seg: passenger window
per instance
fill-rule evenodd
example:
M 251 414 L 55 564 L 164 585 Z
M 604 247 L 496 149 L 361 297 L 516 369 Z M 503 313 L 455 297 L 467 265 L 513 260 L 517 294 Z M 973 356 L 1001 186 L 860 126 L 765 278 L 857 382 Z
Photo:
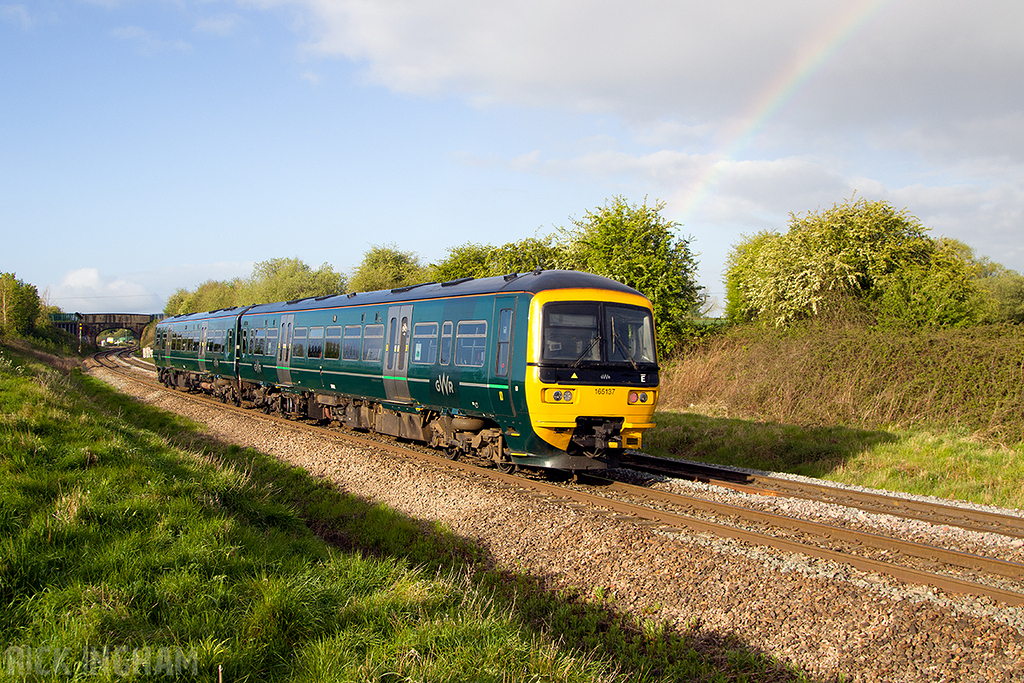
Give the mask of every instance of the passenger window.
M 380 324 L 366 326 L 364 334 L 363 350 L 362 361 L 377 362 L 381 360 L 382 356 L 384 337 L 384 325 Z
M 265 355 L 271 356 L 275 356 L 277 351 L 278 330 L 276 327 L 267 330 L 267 343 L 265 353 Z
M 323 347 L 324 327 L 309 328 L 307 350 L 307 354 L 308 358 L 313 359 L 321 358 Z
M 341 346 L 342 330 L 340 326 L 327 327 L 324 349 L 324 359 L 338 359 L 340 356 Z
M 455 365 L 469 367 L 482 367 L 485 361 L 486 347 L 486 335 L 487 325 L 486 321 L 462 321 L 457 324 Z
M 253 352 L 254 355 L 263 355 L 266 347 L 266 329 L 258 329 L 256 331 L 255 346 Z
M 346 360 L 354 360 L 358 361 L 360 358 L 362 334 L 362 327 L 359 325 L 350 325 L 344 327 L 343 346 L 342 357 Z
M 450 363 L 453 332 L 453 323 L 449 321 L 443 323 L 442 332 L 440 354 L 440 364 L 446 366 Z
M 415 364 L 433 364 L 436 360 L 438 341 L 438 323 L 430 322 L 432 323 L 416 323 L 413 328 L 413 341 L 412 362 Z
M 292 344 L 292 358 L 301 358 L 305 357 L 305 350 L 307 335 L 307 328 L 303 327 L 299 327 L 294 329 Z

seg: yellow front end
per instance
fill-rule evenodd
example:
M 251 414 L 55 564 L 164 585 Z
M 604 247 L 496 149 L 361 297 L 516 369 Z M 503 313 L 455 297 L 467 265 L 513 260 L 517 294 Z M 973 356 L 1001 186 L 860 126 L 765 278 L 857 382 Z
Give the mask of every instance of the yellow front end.
M 657 373 L 626 367 L 606 372 L 589 368 L 563 368 L 556 382 L 541 379 L 542 307 L 549 302 L 612 302 L 651 309 L 649 301 L 641 296 L 596 289 L 562 289 L 538 293 L 530 305 L 530 333 L 527 350 L 529 366 L 526 374 L 525 389 L 532 426 L 536 435 L 559 450 L 570 451 L 573 435 L 580 423 L 578 419 L 600 426 L 605 421 L 614 424 L 622 420 L 618 433 L 603 441 L 606 449 L 638 449 L 642 447 L 643 432 L 654 426 L 653 418 L 658 396 Z M 616 382 L 619 376 L 628 378 L 629 382 Z

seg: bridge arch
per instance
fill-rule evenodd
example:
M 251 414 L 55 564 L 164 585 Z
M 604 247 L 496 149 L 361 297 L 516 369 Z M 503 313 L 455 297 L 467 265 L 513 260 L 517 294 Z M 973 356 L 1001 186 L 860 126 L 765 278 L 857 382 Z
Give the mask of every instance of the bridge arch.
M 143 331 L 148 324 L 154 320 L 161 320 L 164 316 L 157 314 L 139 314 L 107 313 L 89 314 L 73 313 L 71 314 L 53 314 L 52 319 L 55 326 L 72 334 L 81 341 L 96 344 L 98 335 L 105 330 L 114 329 L 127 329 L 135 333 L 137 338 L 141 339 Z

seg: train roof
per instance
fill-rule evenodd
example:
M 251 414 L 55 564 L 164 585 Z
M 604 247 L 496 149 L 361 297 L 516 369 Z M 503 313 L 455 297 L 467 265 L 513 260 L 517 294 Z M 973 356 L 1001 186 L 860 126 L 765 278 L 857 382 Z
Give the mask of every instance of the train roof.
M 580 288 L 603 289 L 623 293 L 641 295 L 638 291 L 619 282 L 602 276 L 580 271 L 552 270 L 537 270 L 531 272 L 484 278 L 464 278 L 441 283 L 429 282 L 387 290 L 312 297 L 289 301 L 254 305 L 250 307 L 242 306 L 201 313 L 195 313 L 168 318 L 161 322 L 179 322 L 228 316 L 236 316 L 240 313 L 254 314 L 283 312 L 362 305 L 387 304 L 462 296 L 525 292 L 535 294 L 542 291 L 554 289 Z

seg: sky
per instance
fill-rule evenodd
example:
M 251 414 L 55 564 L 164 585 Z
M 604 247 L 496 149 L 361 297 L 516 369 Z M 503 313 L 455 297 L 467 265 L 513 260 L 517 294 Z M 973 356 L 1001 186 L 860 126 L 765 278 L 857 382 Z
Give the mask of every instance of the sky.
M 66 312 L 160 312 L 173 290 L 251 274 L 253 263 L 288 256 L 350 274 L 372 246 L 391 245 L 435 263 L 466 242 L 496 245 L 551 233 L 620 196 L 634 204 L 664 202 L 662 214 L 698 255 L 700 284 L 721 301 L 726 259 L 739 240 L 764 230 L 786 231 L 791 214 L 819 212 L 853 197 L 887 201 L 917 217 L 933 236 L 955 237 L 1008 268 L 1024 273 L 1024 2 L 1014 0 L 348 0 L 0 0 L 0 272 L 13 272 Z

